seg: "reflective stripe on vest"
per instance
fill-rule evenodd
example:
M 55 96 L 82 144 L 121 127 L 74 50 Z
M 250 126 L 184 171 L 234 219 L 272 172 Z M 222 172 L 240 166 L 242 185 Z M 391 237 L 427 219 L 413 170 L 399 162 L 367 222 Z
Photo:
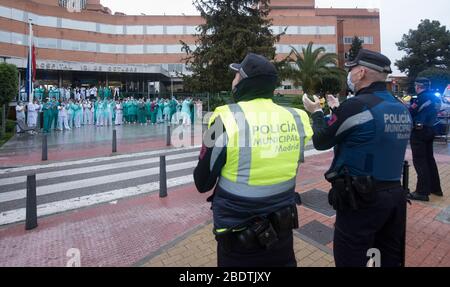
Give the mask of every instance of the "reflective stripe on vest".
M 258 198 L 276 195 L 294 189 L 298 164 L 304 160 L 304 152 L 306 137 L 310 137 L 312 132 L 310 126 L 306 135 L 303 121 L 310 121 L 306 114 L 301 116 L 297 110 L 276 105 L 271 100 L 259 99 L 254 101 L 220 107 L 216 111 L 210 121 L 210 126 L 216 117 L 220 116 L 227 132 L 228 137 L 227 154 L 227 161 L 222 171 L 218 185 L 224 190 L 235 195 L 252 198 Z M 276 119 L 259 118 L 265 114 L 275 113 Z M 268 157 L 265 153 L 267 148 L 273 153 Z M 269 143 L 263 143 L 266 138 L 270 139 Z M 266 128 L 267 132 L 262 133 L 262 127 Z
M 285 107 L 285 109 L 289 111 L 293 116 L 296 122 L 298 130 L 300 141 L 300 151 L 299 160 L 302 164 L 304 162 L 304 158 L 305 144 L 306 136 L 305 131 L 302 120 L 301 120 L 300 116 L 294 109 L 289 107 Z

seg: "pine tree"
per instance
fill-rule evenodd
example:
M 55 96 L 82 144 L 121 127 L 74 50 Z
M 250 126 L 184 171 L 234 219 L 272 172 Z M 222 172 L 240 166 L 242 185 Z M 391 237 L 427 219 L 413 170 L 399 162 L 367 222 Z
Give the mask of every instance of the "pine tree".
M 353 40 L 352 41 L 351 47 L 349 51 L 348 61 L 353 61 L 357 56 L 359 52 L 363 47 L 363 45 L 362 47 L 363 42 L 358 36 L 354 36 Z
M 184 75 L 183 79 L 186 89 L 195 92 L 212 92 L 229 91 L 234 74 L 229 71 L 228 67 L 230 63 L 239 62 L 250 52 L 261 54 L 272 60 L 274 59 L 276 52 L 274 45 L 279 39 L 280 35 L 273 35 L 270 29 L 272 22 L 269 18 L 269 0 L 195 0 L 193 3 L 206 23 L 199 26 L 195 49 L 191 50 L 187 43 L 181 42 L 187 55 L 185 59 L 187 65 L 193 73 L 192 75 Z

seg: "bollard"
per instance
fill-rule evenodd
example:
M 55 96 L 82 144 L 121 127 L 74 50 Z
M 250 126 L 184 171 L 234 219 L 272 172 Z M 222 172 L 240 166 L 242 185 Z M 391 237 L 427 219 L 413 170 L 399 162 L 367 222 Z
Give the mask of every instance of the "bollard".
M 171 144 L 171 126 L 169 125 L 167 125 L 166 143 L 167 146 L 170 146 Z
M 402 228 L 403 235 L 402 242 L 401 256 L 402 260 L 401 267 L 405 267 L 406 261 L 406 243 L 407 223 L 407 208 L 408 200 L 405 200 L 404 207 L 404 213 L 403 215 L 405 220 L 404 225 Z M 403 167 L 403 174 L 402 183 L 405 195 L 407 195 L 410 193 L 409 186 L 409 162 L 405 160 Z
M 402 181 L 403 189 L 404 189 L 406 193 L 408 193 L 410 192 L 409 187 L 409 162 L 407 161 L 405 161 L 403 167 L 403 183 Z
M 113 131 L 112 149 L 112 153 L 116 153 L 117 151 L 117 134 L 115 128 Z
M 160 195 L 159 193 L 160 198 L 164 198 L 167 197 L 167 183 L 166 164 L 166 157 L 163 155 L 164 156 L 160 156 Z
M 47 161 L 48 159 L 48 153 L 47 138 L 47 134 L 45 134 L 43 135 L 42 148 L 42 161 Z
M 37 227 L 38 226 L 37 219 L 37 210 L 36 187 L 36 175 L 34 174 L 32 175 L 28 175 L 27 178 L 27 185 L 26 208 L 26 224 L 25 229 L 27 230 L 31 230 Z

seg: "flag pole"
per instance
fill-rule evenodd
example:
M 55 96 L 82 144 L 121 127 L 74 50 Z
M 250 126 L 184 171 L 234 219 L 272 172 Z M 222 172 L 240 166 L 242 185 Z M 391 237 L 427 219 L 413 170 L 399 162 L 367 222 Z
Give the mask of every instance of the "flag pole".
M 28 76 L 29 82 L 26 84 L 28 84 L 29 92 L 28 99 L 29 97 L 29 102 L 32 103 L 33 101 L 33 80 L 32 76 L 33 74 L 33 70 L 32 45 L 33 32 L 32 27 L 32 20 L 33 19 L 29 18 L 29 54 L 28 52 L 29 63 Z

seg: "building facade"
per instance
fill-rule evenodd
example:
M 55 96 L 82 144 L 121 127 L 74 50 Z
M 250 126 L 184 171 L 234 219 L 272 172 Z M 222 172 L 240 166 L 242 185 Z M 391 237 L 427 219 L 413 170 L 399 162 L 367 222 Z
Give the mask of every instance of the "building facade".
M 172 89 L 176 92 L 182 90 L 182 82 L 175 74 L 188 72 L 182 59 L 187 55 L 181 50 L 180 39 L 194 48 L 196 27 L 203 22 L 201 16 L 166 16 L 126 15 L 122 13 L 112 14 L 110 9 L 101 5 L 100 0 L 0 0 L 0 56 L 8 62 L 16 64 L 21 70 L 22 85 L 27 61 L 28 30 L 28 21 L 33 22 L 34 42 L 37 49 L 37 83 L 43 85 L 66 86 L 87 86 L 98 85 L 119 86 L 123 91 L 148 95 L 154 93 L 158 86 L 161 93 Z M 329 52 L 338 53 L 342 65 L 345 53 L 350 48 L 351 40 L 355 34 L 363 39 L 365 47 L 376 51 L 380 51 L 380 22 L 378 10 L 356 9 L 331 9 L 315 8 L 315 0 L 271 0 L 274 34 L 275 33 L 287 32 L 276 45 L 278 59 L 284 57 L 290 52 L 290 46 L 300 49 L 311 41 L 317 46 L 323 46 Z

